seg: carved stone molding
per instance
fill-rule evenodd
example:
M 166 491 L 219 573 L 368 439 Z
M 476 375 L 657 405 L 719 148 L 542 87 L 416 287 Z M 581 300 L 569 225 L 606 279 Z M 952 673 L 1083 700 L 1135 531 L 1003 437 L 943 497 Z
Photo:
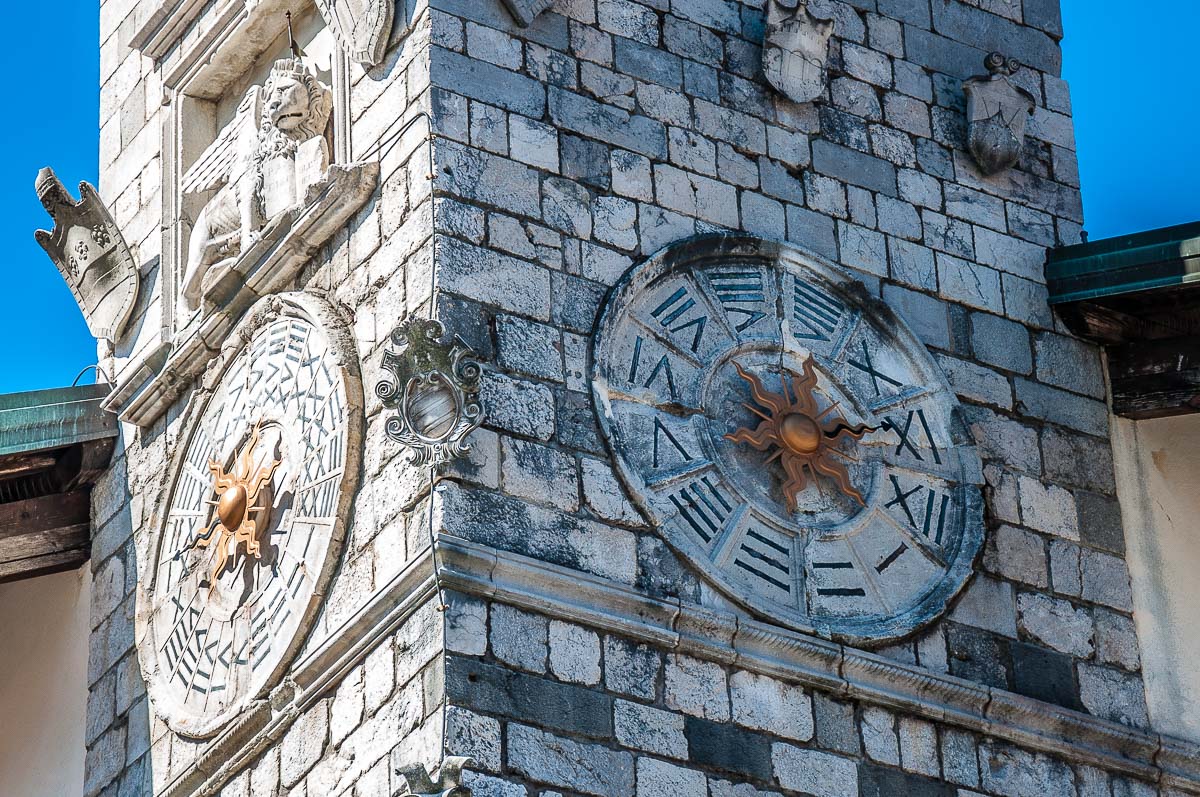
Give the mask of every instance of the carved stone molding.
M 365 68 L 369 68 L 381 62 L 386 51 L 394 17 L 395 0 L 315 0 L 318 8 L 340 44 L 350 58 Z
M 73 199 L 50 167 L 39 172 L 35 185 L 38 197 L 54 222 L 53 231 L 37 230 L 34 236 L 63 276 L 83 313 L 93 336 L 115 342 L 119 339 L 132 313 L 138 297 L 140 277 L 137 265 L 123 236 L 94 187 L 84 181 L 79 184 L 80 200 Z
M 1036 105 L 1035 99 L 1029 92 L 1013 83 L 1010 77 L 1021 68 L 1021 63 L 998 52 L 991 52 L 983 63 L 990 74 L 971 78 L 964 82 L 963 89 L 967 98 L 968 148 L 984 175 L 992 175 L 1016 165 L 1023 148 L 1026 124 Z
M 479 401 L 481 369 L 470 348 L 459 338 L 443 340 L 444 330 L 439 321 L 410 319 L 392 331 L 391 340 L 397 350 L 384 353 L 382 365 L 390 376 L 377 385 L 376 392 L 386 407 L 396 410 L 396 415 L 386 422 L 386 431 L 389 437 L 407 448 L 409 461 L 416 466 L 440 465 L 462 456 L 470 449 L 465 438 L 483 422 L 483 409 Z
M 218 272 L 205 291 L 211 303 L 174 337 L 164 357 L 162 346 L 154 349 L 138 363 L 127 368 L 104 407 L 128 422 L 142 427 L 152 424 L 174 401 L 188 389 L 244 313 L 259 298 L 285 289 L 318 249 L 338 231 L 375 190 L 379 175 L 378 162 L 330 166 L 324 180 L 310 191 L 308 203 L 284 211 L 271 220 L 260 236 L 229 265 Z
M 834 21 L 828 12 L 818 9 L 807 0 L 769 0 L 763 51 L 763 66 L 765 79 L 777 90 L 795 102 L 811 102 L 823 94 L 826 86 L 829 43 L 834 27 Z
M 504 4 L 520 25 L 526 27 L 530 25 L 536 17 L 553 5 L 554 0 L 503 0 Z

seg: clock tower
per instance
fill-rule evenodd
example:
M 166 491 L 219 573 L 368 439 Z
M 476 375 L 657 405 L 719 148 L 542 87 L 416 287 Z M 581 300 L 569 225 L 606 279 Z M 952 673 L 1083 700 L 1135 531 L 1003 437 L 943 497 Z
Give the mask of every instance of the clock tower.
M 104 405 L 122 420 L 116 462 L 97 488 L 92 566 L 99 589 L 91 646 L 86 795 L 607 797 L 1200 795 L 1197 747 L 1159 734 L 1147 709 L 1113 470 L 1100 350 L 1068 334 L 1046 303 L 1046 250 L 1079 239 L 1082 216 L 1057 2 L 982 3 L 959 0 L 275 0 L 169 4 L 103 0 L 101 184 L 77 215 L 104 227 L 103 249 L 83 225 L 45 240 L 83 301 L 116 280 L 122 291 L 88 304 L 103 321 L 102 364 L 115 383 Z M 77 239 L 106 267 L 69 265 Z

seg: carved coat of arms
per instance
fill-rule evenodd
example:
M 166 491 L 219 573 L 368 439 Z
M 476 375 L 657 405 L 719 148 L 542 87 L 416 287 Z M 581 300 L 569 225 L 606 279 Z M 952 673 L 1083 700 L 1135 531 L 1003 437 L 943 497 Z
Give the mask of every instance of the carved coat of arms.
M 822 11 L 810 7 L 808 0 L 769 0 L 763 52 L 763 66 L 766 79 L 773 87 L 795 102 L 809 102 L 821 96 L 825 90 L 830 37 L 834 27 L 834 21 Z
M 316 0 L 320 11 L 338 41 L 351 59 L 368 68 L 381 62 L 386 52 L 393 21 L 395 4 L 394 0 Z
M 71 289 L 93 335 L 116 343 L 134 308 L 138 296 L 140 277 L 136 263 L 121 233 L 94 187 L 84 181 L 79 185 L 80 199 L 75 201 L 52 170 L 47 167 L 39 172 L 35 186 L 40 201 L 55 222 L 53 231 L 36 230 L 35 237 L 54 263 Z
M 1014 84 L 1010 78 L 1022 65 L 1014 59 L 1007 59 L 1002 53 L 994 52 L 985 57 L 985 66 L 990 74 L 971 78 L 963 83 L 967 99 L 968 148 L 982 172 L 987 175 L 995 174 L 1016 164 L 1023 148 L 1027 121 L 1036 106 L 1035 98 L 1027 91 Z
M 553 4 L 553 0 L 503 0 L 506 7 L 521 26 L 529 26 L 534 19 Z

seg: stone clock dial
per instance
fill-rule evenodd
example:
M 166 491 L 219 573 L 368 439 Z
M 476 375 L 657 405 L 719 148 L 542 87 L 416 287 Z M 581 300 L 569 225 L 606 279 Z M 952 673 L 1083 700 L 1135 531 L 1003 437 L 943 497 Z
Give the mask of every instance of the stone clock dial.
M 593 394 L 604 433 L 625 486 L 669 543 L 727 598 L 773 622 L 862 644 L 901 638 L 939 615 L 969 577 L 982 540 L 981 463 L 956 397 L 924 346 L 890 310 L 830 264 L 796 249 L 744 236 L 714 236 L 690 240 L 631 270 L 615 288 L 599 323 L 593 351 Z
M 139 606 L 139 644 L 157 710 L 177 732 L 195 736 L 211 734 L 275 682 L 309 629 L 344 536 L 345 504 L 356 480 L 361 386 L 352 369 L 352 352 L 338 331 L 333 312 L 318 300 L 294 294 L 272 301 L 252 314 L 243 348 L 226 351 L 209 370 L 215 385 L 193 401 L 198 414 L 177 452 Z

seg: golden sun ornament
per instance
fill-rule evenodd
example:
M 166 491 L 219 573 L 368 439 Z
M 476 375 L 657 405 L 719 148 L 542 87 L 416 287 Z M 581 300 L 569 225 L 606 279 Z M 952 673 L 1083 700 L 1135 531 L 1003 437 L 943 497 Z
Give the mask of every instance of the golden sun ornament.
M 759 378 L 735 361 L 734 365 L 740 377 L 749 383 L 753 397 L 761 409 L 746 403 L 742 405 L 762 419 L 755 430 L 745 427 L 723 437 L 729 441 L 748 444 L 758 451 L 776 450 L 764 461 L 765 465 L 779 458 L 786 476 L 782 489 L 790 513 L 798 510 L 797 496 L 807 487 L 806 467 L 814 476 L 821 474 L 831 477 L 842 492 L 866 506 L 864 496 L 852 485 L 845 465 L 833 457 L 856 461 L 855 457 L 835 447 L 835 442 L 843 437 L 858 439 L 875 429 L 864 425 L 852 426 L 833 411 L 839 406 L 836 402 L 820 411 L 814 392 L 818 380 L 811 355 L 803 364 L 803 377 L 785 370 L 781 375 L 782 395 L 768 391 Z
M 246 554 L 261 559 L 261 545 L 258 538 L 257 521 L 250 516 L 261 509 L 257 505 L 262 488 L 270 482 L 281 461 L 276 460 L 254 471 L 254 452 L 260 440 L 261 422 L 255 425 L 245 449 L 230 473 L 226 473 L 219 462 L 210 459 L 208 466 L 214 478 L 213 488 L 218 500 L 208 502 L 216 507 L 216 515 L 206 531 L 184 550 L 194 547 L 207 548 L 215 541 L 217 551 L 209 582 L 209 592 L 215 587 L 218 574 L 224 569 L 230 556 L 229 541 L 234 540 L 234 556 L 240 546 L 245 545 Z

